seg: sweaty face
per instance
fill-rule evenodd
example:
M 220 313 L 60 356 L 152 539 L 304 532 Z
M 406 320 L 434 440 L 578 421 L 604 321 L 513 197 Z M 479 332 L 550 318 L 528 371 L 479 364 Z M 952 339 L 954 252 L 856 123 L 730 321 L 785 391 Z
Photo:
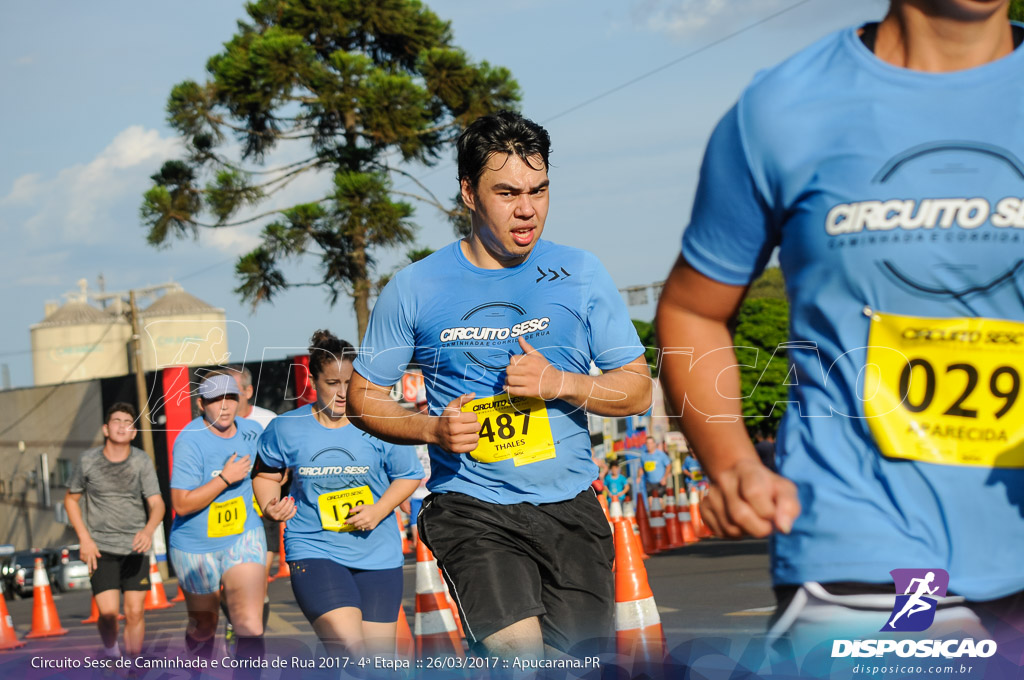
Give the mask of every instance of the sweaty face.
M 133 419 L 129 414 L 121 412 L 115 412 L 111 416 L 108 422 L 104 425 L 103 430 L 104 434 L 112 443 L 119 444 L 123 444 L 130 443 L 135 437 L 136 431 Z
M 353 362 L 345 360 L 328 360 L 320 366 L 318 375 L 313 380 L 313 385 L 317 393 L 317 411 L 326 411 L 332 418 L 340 418 L 345 416 L 347 389 L 353 373 Z
M 472 212 L 473 233 L 470 239 L 470 250 L 475 259 L 474 264 L 483 268 L 496 268 L 518 265 L 528 256 L 541 236 L 548 211 L 548 181 L 547 170 L 540 155 L 530 157 L 528 163 L 514 154 L 495 153 L 490 156 L 485 169 L 474 188 L 467 179 L 462 181 L 462 199 Z
M 208 400 L 201 400 L 201 408 L 203 409 L 205 421 L 213 427 L 223 432 L 228 430 L 232 425 L 238 410 L 238 395 L 229 394 L 224 396 Z

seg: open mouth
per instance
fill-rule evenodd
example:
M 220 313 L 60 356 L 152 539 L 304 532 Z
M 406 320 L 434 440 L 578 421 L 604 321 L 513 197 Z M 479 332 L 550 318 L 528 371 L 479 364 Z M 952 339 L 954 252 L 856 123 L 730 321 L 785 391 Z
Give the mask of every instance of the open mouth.
M 525 246 L 530 244 L 533 240 L 535 229 L 534 227 L 527 227 L 529 228 L 514 229 L 511 231 L 512 237 L 515 243 L 520 246 Z

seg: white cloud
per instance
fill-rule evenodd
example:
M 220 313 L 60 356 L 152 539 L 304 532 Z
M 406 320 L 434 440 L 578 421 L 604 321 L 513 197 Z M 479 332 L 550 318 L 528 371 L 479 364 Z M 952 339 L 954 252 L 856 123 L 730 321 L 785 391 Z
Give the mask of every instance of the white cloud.
M 750 24 L 793 3 L 786 0 L 635 0 L 632 9 L 634 21 L 648 30 L 664 33 L 679 38 L 693 36 L 713 28 L 719 31 L 731 29 Z
M 31 65 L 35 60 L 34 56 L 28 55 L 23 56 L 19 57 L 15 60 L 15 65 Z
M 232 255 L 238 255 L 246 253 L 257 247 L 261 241 L 258 227 L 248 226 L 242 227 L 226 227 L 201 230 L 200 243 Z
M 0 200 L 0 206 L 22 203 L 27 203 L 36 197 L 42 189 L 41 175 L 37 173 L 31 173 L 22 176 L 16 179 L 9 194 Z
M 166 160 L 183 157 L 183 148 L 179 138 L 162 136 L 158 130 L 133 125 L 120 132 L 92 160 L 61 169 L 54 174 L 27 173 L 14 180 L 6 194 L 0 197 L 0 231 L 22 250 L 42 248 L 55 242 L 70 248 L 117 242 L 128 237 L 143 242 L 145 231 L 137 217 L 143 194 L 151 184 L 150 178 Z M 301 175 L 262 202 L 233 217 L 233 221 L 321 198 L 330 190 L 331 173 L 321 172 Z M 199 245 L 232 255 L 248 252 L 259 244 L 262 227 L 271 217 L 242 226 L 200 230 Z M 300 159 L 309 149 L 284 149 L 268 158 L 265 167 L 279 167 Z M 237 156 L 236 149 L 230 144 L 224 150 L 229 157 Z M 254 177 L 258 181 L 267 181 L 268 175 Z
M 125 206 L 133 206 L 127 214 L 134 214 L 152 173 L 166 160 L 181 153 L 180 142 L 175 138 L 163 138 L 158 131 L 134 125 L 122 131 L 91 162 L 71 166 L 59 171 L 54 177 L 46 179 L 38 174 L 25 174 L 14 181 L 10 193 L 0 201 L 0 207 L 19 207 L 17 219 L 0 211 L 0 220 L 10 224 L 19 223 L 19 234 L 36 244 L 58 240 L 66 245 L 99 243 L 124 231 L 123 219 L 114 218 L 115 213 L 125 214 Z

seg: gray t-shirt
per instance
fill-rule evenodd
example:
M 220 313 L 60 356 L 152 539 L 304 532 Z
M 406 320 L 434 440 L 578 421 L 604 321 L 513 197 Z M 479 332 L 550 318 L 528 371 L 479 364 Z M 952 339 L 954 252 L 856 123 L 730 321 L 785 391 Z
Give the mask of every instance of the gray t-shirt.
M 133 536 L 144 528 L 148 520 L 148 511 L 145 499 L 161 493 L 154 465 L 146 453 L 133 447 L 128 458 L 121 462 L 112 462 L 104 456 L 102 446 L 84 451 L 67 487 L 72 494 L 82 494 L 86 502 L 83 511 L 86 527 L 100 551 L 123 555 L 131 553 Z

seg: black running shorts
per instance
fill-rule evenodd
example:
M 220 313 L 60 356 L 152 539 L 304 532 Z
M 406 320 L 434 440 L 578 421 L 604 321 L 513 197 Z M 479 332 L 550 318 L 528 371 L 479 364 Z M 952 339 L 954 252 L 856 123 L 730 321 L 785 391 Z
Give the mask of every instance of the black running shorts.
M 518 621 L 535 616 L 539 617 L 545 644 L 579 657 L 596 651 L 613 635 L 614 591 L 613 571 L 614 549 L 610 526 L 591 487 L 568 501 L 537 505 L 526 503 L 510 505 L 491 504 L 460 493 L 431 494 L 425 500 L 418 519 L 421 536 L 438 561 L 458 609 L 467 638 L 472 645 Z
M 91 576 L 92 591 L 95 595 L 109 590 L 130 591 L 146 591 L 150 590 L 148 555 L 136 553 L 125 555 L 118 555 L 101 552 L 101 556 L 97 558 L 97 566 Z

